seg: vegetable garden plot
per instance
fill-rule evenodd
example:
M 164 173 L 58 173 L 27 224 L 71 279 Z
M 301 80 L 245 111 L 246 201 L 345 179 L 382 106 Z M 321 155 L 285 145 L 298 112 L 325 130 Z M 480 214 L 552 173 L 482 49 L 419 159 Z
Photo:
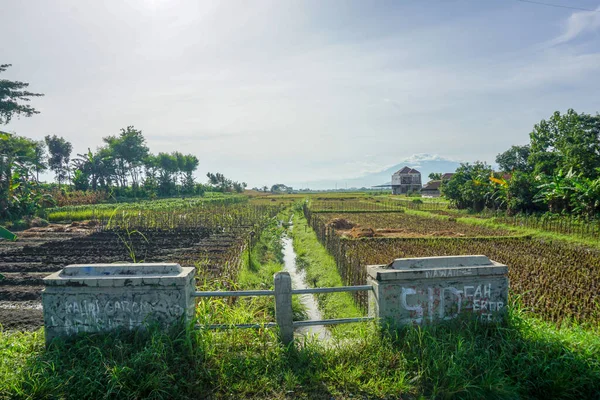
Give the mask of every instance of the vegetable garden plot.
M 88 205 L 58 207 L 46 210 L 46 219 L 52 222 L 69 221 L 77 221 L 94 219 L 101 221 L 108 220 L 117 213 L 126 214 L 130 216 L 139 214 L 137 212 L 167 212 L 177 210 L 202 211 L 213 210 L 219 208 L 233 210 L 236 204 L 242 206 L 247 205 L 248 199 L 244 196 L 233 195 L 226 197 L 198 197 L 185 199 L 181 198 L 176 198 L 156 200 L 147 200 L 125 203 L 112 203 Z
M 0 244 L 0 324 L 9 329 L 34 329 L 42 325 L 42 311 L 39 303 L 42 289 L 42 278 L 70 264 L 130 262 L 175 262 L 185 266 L 196 266 L 199 280 L 218 278 L 227 282 L 236 280 L 241 263 L 241 255 L 248 243 L 248 238 L 252 230 L 258 232 L 278 212 L 279 207 L 229 205 L 232 209 L 211 208 L 212 214 L 203 214 L 201 219 L 190 219 L 185 210 L 173 210 L 169 213 L 163 212 L 156 216 L 144 213 L 144 218 L 122 218 L 110 228 L 106 225 L 94 225 L 98 228 L 85 232 L 50 232 L 46 231 L 22 233 L 20 241 Z M 208 226 L 200 225 L 199 221 L 209 221 Z M 165 228 L 157 226 L 157 222 L 164 223 Z
M 61 269 L 68 264 L 106 263 L 139 261 L 152 262 L 176 262 L 186 266 L 194 266 L 200 261 L 204 263 L 203 274 L 215 277 L 235 278 L 239 268 L 240 254 L 246 242 L 244 235 L 222 234 L 211 234 L 207 231 L 198 230 L 194 232 L 186 231 L 143 231 L 129 235 L 125 232 L 97 232 L 81 238 L 73 238 L 58 242 L 54 241 L 33 246 L 25 246 L 9 249 L 4 248 L 0 254 L 0 273 L 4 277 L 0 281 L 0 323 L 6 328 L 20 329 L 25 328 L 38 328 L 42 323 L 42 313 L 39 304 L 43 287 L 42 279 L 50 273 Z

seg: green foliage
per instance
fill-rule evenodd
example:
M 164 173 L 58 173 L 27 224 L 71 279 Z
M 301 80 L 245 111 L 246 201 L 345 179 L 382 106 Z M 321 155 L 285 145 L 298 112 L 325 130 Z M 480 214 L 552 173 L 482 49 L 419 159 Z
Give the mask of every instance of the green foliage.
M 107 145 L 107 151 L 114 165 L 114 171 L 116 180 L 121 187 L 126 187 L 128 182 L 127 177 L 130 176 L 132 184 L 135 188 L 139 185 L 140 169 L 143 165 L 143 161 L 149 153 L 149 150 L 145 143 L 145 139 L 142 134 L 142 130 L 136 130 L 133 126 L 129 126 L 121 130 L 119 136 L 108 136 L 102 139 Z
M 508 214 L 540 212 L 569 213 L 595 219 L 600 213 L 600 115 L 579 114 L 570 108 L 565 115 L 555 111 L 552 117 L 535 125 L 530 135 L 530 145 L 514 146 L 497 156 L 496 160 L 502 172 L 510 172 L 509 176 L 494 174 L 490 168 L 479 163 L 472 166 L 465 164 L 461 165 L 451 180 L 442 186 L 442 193 L 458 208 L 480 211 L 484 208 L 507 210 Z
M 571 170 L 565 174 L 563 170 L 559 170 L 554 176 L 542 176 L 538 178 L 540 190 L 535 200 L 546 203 L 551 212 L 567 212 L 592 218 L 596 216 L 600 215 L 600 177 L 593 179 L 584 176 L 582 173 L 576 174 Z
M 442 186 L 442 194 L 453 204 L 459 209 L 468 208 L 478 211 L 482 210 L 486 206 L 494 205 L 498 200 L 494 184 L 489 180 L 493 173 L 492 169 L 488 164 L 477 161 L 473 164 L 465 163 L 461 164 L 451 179 Z
M 511 146 L 511 148 L 503 153 L 497 155 L 496 162 L 499 166 L 501 171 L 508 172 L 518 171 L 525 172 L 531 172 L 532 169 L 528 161 L 530 153 L 530 145 L 525 145 L 523 146 Z
M 294 348 L 286 349 L 277 342 L 275 330 L 237 330 L 222 332 L 188 329 L 168 335 L 155 329 L 134 334 L 84 336 L 74 343 L 57 343 L 45 351 L 42 332 L 24 333 L 0 332 L 0 398 L 101 398 L 114 399 L 235 398 L 244 399 L 293 397 L 301 399 L 362 398 L 376 399 L 395 398 L 516 398 L 529 399 L 542 398 L 571 399 L 594 398 L 600 390 L 599 334 L 575 327 L 558 329 L 531 317 L 512 307 L 506 326 L 485 326 L 469 320 L 460 320 L 436 327 L 411 327 L 395 332 L 381 332 L 369 325 L 353 334 L 353 340 L 341 339 L 328 344 L 308 340 Z M 224 306 L 232 320 L 253 312 L 249 305 Z
M 17 239 L 17 235 L 16 235 L 5 228 L 1 226 L 0 227 L 0 238 L 5 239 L 10 241 L 14 241 Z
M 43 192 L 35 177 L 36 169 L 40 164 L 38 149 L 39 143 L 26 138 L 0 131 L 0 220 L 7 220 L 16 219 L 24 215 L 32 215 L 44 205 L 49 199 Z
M 28 83 L 17 81 L 12 81 L 4 79 L 0 79 L 0 124 L 8 124 L 14 115 L 21 116 L 30 117 L 35 114 L 39 114 L 39 112 L 28 104 L 24 104 L 21 102 L 29 102 L 31 97 L 40 97 L 44 94 L 30 92 L 25 90 L 29 85 Z M 0 64 L 0 73 L 6 71 L 12 64 Z
M 182 224 L 190 227 L 199 221 L 194 220 L 194 216 L 201 216 L 213 214 L 212 218 L 224 225 L 226 216 L 231 219 L 239 218 L 238 212 L 242 212 L 234 205 L 238 204 L 246 206 L 249 200 L 244 196 L 230 195 L 203 197 L 183 199 L 179 198 L 154 200 L 146 200 L 124 203 L 114 203 L 59 207 L 46 210 L 48 220 L 53 222 L 76 221 L 95 219 L 105 223 L 111 220 L 115 223 L 135 222 L 143 227 L 154 226 L 159 221 L 165 220 L 165 225 Z M 248 213 L 255 212 L 248 209 Z M 260 206 L 254 211 L 258 212 Z
M 235 191 L 237 193 L 242 193 L 248 185 L 245 182 L 239 183 L 225 177 L 223 174 L 219 173 L 214 174 L 210 172 L 206 174 L 209 180 L 208 183 L 214 188 L 222 193 Z
M 270 190 L 272 193 L 291 193 L 293 190 L 293 188 L 288 186 L 284 184 L 275 184 L 274 186 L 273 184 Z
M 72 179 L 75 191 L 76 190 L 81 190 L 83 191 L 88 190 L 89 186 L 89 176 L 88 176 L 81 170 L 75 170 L 73 175 L 73 179 Z
M 535 201 L 536 197 L 540 191 L 539 187 L 539 183 L 536 178 L 532 173 L 523 172 L 515 170 L 508 181 L 505 193 L 506 195 L 506 209 L 509 215 L 513 215 L 519 213 L 542 211 L 546 210 L 545 204 Z
M 47 135 L 45 139 L 49 154 L 48 162 L 49 168 L 54 171 L 59 185 L 69 176 L 70 169 L 69 168 L 70 157 L 72 150 L 72 144 L 63 138 L 56 135 L 51 136 Z
M 23 142 L 26 156 L 13 149 L 9 151 L 27 160 L 26 170 L 16 170 L 23 167 L 10 157 L 0 159 L 0 195 L 6 195 L 0 199 L 0 219 L 12 218 L 11 215 L 32 215 L 35 207 L 31 207 L 33 201 L 43 204 L 49 196 L 38 199 L 15 197 L 15 200 L 24 202 L 17 210 L 11 210 L 12 197 L 6 196 L 9 190 L 9 181 L 16 183 L 20 178 L 28 179 L 36 177 L 49 167 L 55 174 L 59 189 L 65 181 L 71 181 L 75 191 L 103 191 L 105 196 L 113 198 L 151 198 L 184 195 L 203 195 L 208 191 L 214 191 L 242 193 L 246 187 L 246 182 L 236 182 L 226 178 L 221 174 L 216 174 L 216 183 L 207 185 L 195 183 L 194 174 L 199 165 L 199 159 L 191 154 L 185 155 L 179 152 L 151 154 L 141 131 L 132 126 L 127 126 L 117 135 L 103 137 L 104 146 L 100 147 L 94 152 L 88 148 L 87 153 L 79 154 L 71 161 L 72 145 L 62 137 L 46 135 L 44 142 L 33 142 L 26 138 L 12 137 L 10 143 Z M 0 149 L 0 155 L 5 155 L 6 142 L 11 135 L 2 133 L 0 139 L 5 142 Z M 0 95 L 2 95 L 2 84 L 12 84 L 7 81 L 0 81 Z M 48 149 L 48 158 L 46 163 L 44 143 Z M 12 114 L 2 114 L 0 109 L 0 114 L 9 119 Z M 0 72 L 4 71 L 8 65 L 1 65 Z M 29 116 L 37 111 L 28 108 Z M 20 109 L 22 113 L 26 113 L 26 109 Z
M 600 127 L 600 115 L 579 114 L 570 108 L 565 115 L 556 111 L 549 120 L 543 120 L 535 126 L 530 135 L 531 143 L 531 151 L 528 162 L 533 165 L 537 174 L 554 175 L 560 170 L 567 171 L 571 169 L 589 178 L 595 178 L 599 176 L 598 169 L 600 165 L 600 142 L 598 138 Z

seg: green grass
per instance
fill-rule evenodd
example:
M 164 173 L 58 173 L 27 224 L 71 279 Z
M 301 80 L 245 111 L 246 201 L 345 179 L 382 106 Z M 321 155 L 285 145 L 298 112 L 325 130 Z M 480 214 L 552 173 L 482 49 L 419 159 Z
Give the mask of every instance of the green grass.
M 449 205 L 449 201 L 446 198 L 442 197 L 434 197 L 436 198 L 428 197 L 423 197 L 420 195 L 416 196 L 398 195 L 389 194 L 385 197 L 392 200 L 407 201 L 411 201 L 414 199 L 418 199 L 424 202 L 425 203 L 448 203 Z
M 285 210 L 270 220 L 252 247 L 249 257 L 247 249 L 241 254 L 242 265 L 236 282 L 222 282 L 218 279 L 203 282 L 198 289 L 202 291 L 223 290 L 274 290 L 274 274 L 283 269 L 282 237 L 286 232 L 286 226 L 279 221 L 288 221 L 290 215 L 289 210 Z M 263 296 L 259 297 L 221 298 L 206 299 L 199 302 L 198 313 L 203 324 L 238 324 L 275 322 L 274 298 L 270 296 Z M 296 296 L 291 302 L 295 320 L 306 320 L 306 311 Z
M 168 335 L 154 330 L 134 334 L 106 335 L 89 335 L 72 344 L 57 343 L 45 351 L 42 333 L 0 333 L 0 398 L 113 398 L 118 399 L 153 398 L 324 398 L 418 398 L 522 398 L 565 399 L 596 398 L 600 388 L 600 335 L 574 327 L 560 329 L 521 314 L 512 307 L 505 326 L 484 326 L 472 320 L 457 320 L 450 324 L 424 328 L 412 327 L 396 332 L 379 332 L 372 324 L 355 331 L 354 340 L 343 340 L 325 344 L 311 341 L 287 349 L 278 343 L 275 330 L 245 330 L 222 332 L 184 330 Z

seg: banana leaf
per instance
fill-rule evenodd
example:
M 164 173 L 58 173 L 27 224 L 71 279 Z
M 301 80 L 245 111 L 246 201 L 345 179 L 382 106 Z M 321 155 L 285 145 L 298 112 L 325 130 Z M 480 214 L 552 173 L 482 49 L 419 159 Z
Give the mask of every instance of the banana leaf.
M 16 241 L 17 239 L 17 235 L 16 235 L 5 228 L 1 226 L 0 227 L 0 238 L 6 239 L 10 241 Z

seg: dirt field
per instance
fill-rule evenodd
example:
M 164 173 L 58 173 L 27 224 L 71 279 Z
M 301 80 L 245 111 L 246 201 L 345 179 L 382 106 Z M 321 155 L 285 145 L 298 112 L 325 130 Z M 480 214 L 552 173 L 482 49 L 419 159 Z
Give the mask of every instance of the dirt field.
M 480 226 L 470 225 L 458 222 L 453 218 L 429 218 L 398 212 L 390 212 L 388 213 L 340 213 L 322 214 L 327 225 L 334 228 L 338 234 L 350 238 L 375 237 L 403 238 L 438 237 L 471 237 L 494 236 L 508 236 L 513 233 L 504 229 L 497 229 Z
M 202 275 L 218 275 L 222 265 L 236 257 L 243 242 L 236 233 L 226 233 L 211 235 L 204 229 L 177 231 L 149 231 L 129 235 L 125 232 L 99 232 L 94 229 L 69 229 L 64 227 L 56 229 L 51 226 L 46 229 L 36 229 L 20 233 L 18 242 L 0 241 L 0 323 L 5 329 L 26 330 L 36 329 L 42 325 L 41 292 L 43 288 L 43 278 L 69 264 L 132 262 L 134 257 L 136 262 L 177 262 L 183 265 L 195 265 L 200 260 Z

